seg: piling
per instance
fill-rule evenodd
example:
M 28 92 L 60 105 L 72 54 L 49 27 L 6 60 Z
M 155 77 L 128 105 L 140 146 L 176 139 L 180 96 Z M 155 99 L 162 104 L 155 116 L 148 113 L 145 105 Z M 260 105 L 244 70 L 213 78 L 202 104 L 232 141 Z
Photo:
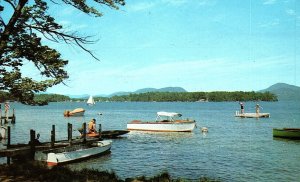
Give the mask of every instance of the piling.
M 11 142 L 11 129 L 9 125 L 7 128 L 7 148 L 10 148 Z M 10 164 L 10 158 L 11 157 L 7 156 L 7 164 Z
M 55 140 L 55 125 L 52 125 L 51 136 L 51 148 L 55 147 L 54 146 Z
M 103 125 L 99 124 L 99 128 L 98 131 L 99 135 L 99 139 L 101 139 L 102 126 Z
M 34 159 L 35 149 L 35 138 L 36 134 L 35 136 L 35 130 L 32 130 L 31 128 L 30 133 L 30 143 L 29 141 L 30 147 L 30 158 L 33 159 Z
M 7 148 L 10 148 L 11 142 L 11 129 L 9 125 L 7 128 Z
M 68 140 L 71 146 L 72 142 L 72 124 L 68 123 Z
M 14 124 L 15 124 L 15 109 L 13 109 L 13 114 L 11 119 L 11 123 Z
M 83 143 L 86 143 L 86 124 L 84 121 L 83 126 L 83 136 L 82 134 L 83 139 Z

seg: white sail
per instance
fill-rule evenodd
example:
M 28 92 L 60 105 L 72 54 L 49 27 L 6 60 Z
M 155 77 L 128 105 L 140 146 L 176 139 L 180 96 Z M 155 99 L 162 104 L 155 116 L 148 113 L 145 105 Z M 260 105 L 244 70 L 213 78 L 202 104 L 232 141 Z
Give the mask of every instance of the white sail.
M 88 105 L 94 105 L 95 103 L 95 102 L 92 96 L 90 96 L 87 102 Z

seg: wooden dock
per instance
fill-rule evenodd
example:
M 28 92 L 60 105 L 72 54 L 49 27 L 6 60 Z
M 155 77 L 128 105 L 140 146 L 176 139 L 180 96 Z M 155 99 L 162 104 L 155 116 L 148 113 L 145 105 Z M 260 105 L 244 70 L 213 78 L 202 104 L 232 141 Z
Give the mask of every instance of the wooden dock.
M 235 117 L 246 118 L 268 118 L 270 117 L 270 113 L 242 113 L 236 112 Z
M 6 148 L 2 149 L 0 149 L 0 157 L 7 157 L 7 163 L 10 164 L 10 158 L 14 158 L 33 159 L 35 151 L 39 151 L 46 150 L 54 148 L 58 148 L 65 147 L 70 145 L 83 144 L 96 141 L 101 140 L 101 135 L 97 138 L 87 138 L 86 132 L 83 132 L 83 136 L 82 137 L 73 139 L 72 136 L 72 124 L 68 123 L 68 127 L 67 129 L 68 135 L 68 139 L 66 140 L 56 141 L 55 138 L 55 125 L 52 125 L 51 136 L 51 141 L 49 142 L 42 143 L 38 141 L 38 136 L 36 139 L 36 134 L 34 130 L 30 130 L 30 141 L 26 144 L 11 144 L 11 139 L 10 126 L 7 127 L 7 143 Z M 83 124 L 84 131 L 86 131 L 86 123 Z M 101 126 L 99 123 L 99 132 L 101 132 Z
M 3 123 L 8 123 L 10 121 L 13 125 L 15 123 L 16 119 L 15 113 L 15 109 L 13 109 L 13 112 L 11 116 L 9 116 L 9 112 L 8 112 L 3 115 L 1 111 L 0 114 L 0 124 L 1 126 L 3 121 L 5 122 Z

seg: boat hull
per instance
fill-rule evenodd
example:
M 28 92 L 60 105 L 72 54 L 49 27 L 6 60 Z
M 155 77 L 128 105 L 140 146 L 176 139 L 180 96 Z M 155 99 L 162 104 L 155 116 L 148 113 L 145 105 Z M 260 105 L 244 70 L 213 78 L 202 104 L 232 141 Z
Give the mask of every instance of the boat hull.
M 281 129 L 273 128 L 273 137 L 287 138 L 292 139 L 300 139 L 300 128 L 285 128 Z
M 46 162 L 48 166 L 53 166 L 77 161 L 85 159 L 103 154 L 107 153 L 110 150 L 112 141 L 111 143 L 110 139 L 105 141 L 98 141 L 93 143 L 92 146 L 86 147 L 83 146 L 85 145 L 79 146 L 70 146 L 59 149 L 52 150 L 46 151 L 37 151 L 35 154 L 35 160 Z
M 167 132 L 191 132 L 195 127 L 196 123 L 194 121 L 192 122 L 165 122 L 167 123 L 161 122 L 148 122 L 142 123 L 144 122 L 138 123 L 129 123 L 127 124 L 127 128 L 128 130 L 147 131 Z
M 105 130 L 107 131 L 102 131 L 101 134 L 101 138 L 116 138 L 122 135 L 129 133 L 131 131 L 125 130 Z M 88 137 L 92 137 L 96 138 L 99 137 L 99 133 L 88 133 L 86 134 Z
M 64 116 L 67 117 L 74 117 L 83 116 L 85 112 L 86 111 L 82 108 L 76 108 L 78 109 L 74 109 L 73 111 L 68 111 L 68 110 L 64 112 Z
M 85 112 L 86 111 L 82 111 L 80 112 L 76 112 L 72 113 L 71 112 L 69 116 L 78 117 L 79 116 L 83 116 Z

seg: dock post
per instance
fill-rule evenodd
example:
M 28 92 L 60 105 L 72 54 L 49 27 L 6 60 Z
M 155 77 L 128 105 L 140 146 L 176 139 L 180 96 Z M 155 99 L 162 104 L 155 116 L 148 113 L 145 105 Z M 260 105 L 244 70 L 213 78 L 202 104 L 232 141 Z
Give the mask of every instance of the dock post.
M 10 148 L 11 142 L 11 129 L 9 125 L 7 128 L 7 133 L 8 131 L 7 136 L 7 148 Z
M 72 124 L 68 123 L 68 140 L 71 146 L 72 140 Z
M 29 141 L 30 147 L 30 159 L 34 159 L 35 149 L 35 139 L 36 135 L 35 134 L 35 130 L 32 130 L 31 128 L 30 133 L 30 143 Z
M 0 125 L 2 125 L 2 116 L 1 103 L 0 104 Z
M 55 125 L 52 125 L 51 136 L 51 147 L 53 148 L 54 147 L 55 139 Z
M 11 121 L 12 124 L 15 124 L 15 109 L 13 109 L 13 113 Z
M 83 143 L 87 142 L 86 141 L 86 123 L 84 121 L 83 126 Z
M 11 142 L 11 129 L 9 125 L 7 128 L 7 148 L 10 148 Z M 11 159 L 9 158 L 11 157 L 7 157 L 7 164 L 10 164 Z
M 103 125 L 99 124 L 99 128 L 98 131 L 99 135 L 99 139 L 103 138 L 101 136 L 102 129 L 102 126 Z

